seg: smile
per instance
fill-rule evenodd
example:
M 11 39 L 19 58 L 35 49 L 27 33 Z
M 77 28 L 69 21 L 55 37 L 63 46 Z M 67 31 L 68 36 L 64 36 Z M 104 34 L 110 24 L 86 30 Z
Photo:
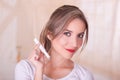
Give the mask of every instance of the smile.
M 65 49 L 71 53 L 74 53 L 76 51 L 73 49 Z

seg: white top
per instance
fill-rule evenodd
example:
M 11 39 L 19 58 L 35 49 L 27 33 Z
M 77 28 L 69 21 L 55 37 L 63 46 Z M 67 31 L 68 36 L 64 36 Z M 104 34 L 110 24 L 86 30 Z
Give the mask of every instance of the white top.
M 27 60 L 22 60 L 16 65 L 15 72 L 15 80 L 34 80 L 35 69 L 33 65 Z M 55 79 L 58 80 L 94 80 L 92 75 L 88 70 L 77 64 L 74 64 L 74 67 L 72 71 L 65 77 L 59 79 Z M 53 79 L 52 78 L 45 76 L 47 75 L 43 75 L 43 80 L 55 80 Z

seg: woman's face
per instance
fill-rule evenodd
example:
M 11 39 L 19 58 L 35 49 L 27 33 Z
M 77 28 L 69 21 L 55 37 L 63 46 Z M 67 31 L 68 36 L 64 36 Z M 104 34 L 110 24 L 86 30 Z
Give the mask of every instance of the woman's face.
M 72 58 L 72 57 L 77 50 L 81 47 L 83 40 L 84 33 L 85 29 L 85 25 L 83 21 L 77 18 L 73 20 L 72 20 L 63 32 L 58 36 L 52 40 L 51 41 L 51 55 L 54 54 L 55 54 L 68 59 Z

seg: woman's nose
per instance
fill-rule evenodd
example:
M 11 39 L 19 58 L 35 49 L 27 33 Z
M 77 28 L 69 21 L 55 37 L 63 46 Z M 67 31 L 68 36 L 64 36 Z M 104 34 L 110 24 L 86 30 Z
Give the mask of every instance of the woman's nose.
M 73 38 L 72 37 L 71 42 L 72 47 L 76 48 L 78 44 L 77 39 L 78 38 Z

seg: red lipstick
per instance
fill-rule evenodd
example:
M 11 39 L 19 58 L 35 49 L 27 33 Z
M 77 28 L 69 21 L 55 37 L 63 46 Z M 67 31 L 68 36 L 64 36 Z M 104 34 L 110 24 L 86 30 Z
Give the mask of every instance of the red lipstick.
M 65 49 L 68 51 L 72 53 L 76 52 L 75 51 L 75 49 Z

